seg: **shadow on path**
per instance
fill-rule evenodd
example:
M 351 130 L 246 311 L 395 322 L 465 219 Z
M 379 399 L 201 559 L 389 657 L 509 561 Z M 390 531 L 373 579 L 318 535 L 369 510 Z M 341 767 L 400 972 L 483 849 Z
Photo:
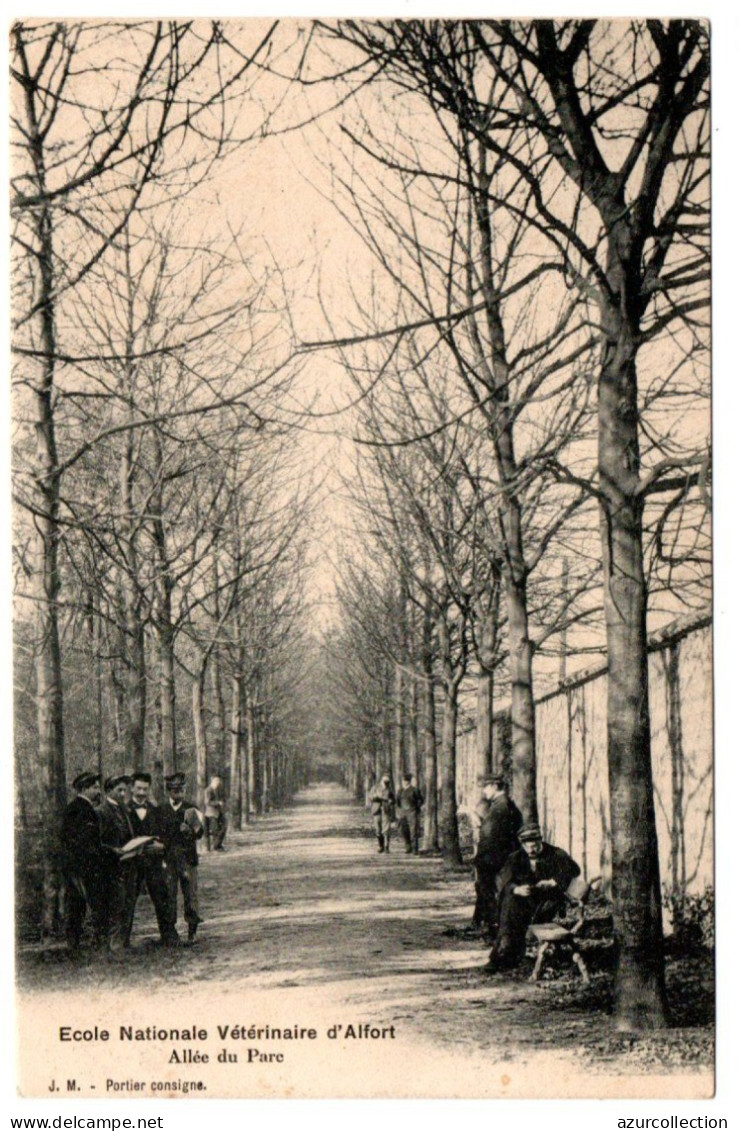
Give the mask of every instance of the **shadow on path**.
M 242 832 L 229 832 L 225 854 L 201 854 L 199 874 L 203 923 L 195 946 L 168 953 L 156 947 L 154 922 L 146 895 L 139 902 L 132 952 L 125 963 L 113 969 L 91 953 L 73 964 L 57 949 L 26 948 L 18 958 L 18 984 L 27 992 L 92 994 L 105 987 L 120 995 L 144 991 L 150 1001 L 187 993 L 190 986 L 216 1000 L 255 1001 L 255 995 L 287 993 L 298 1010 L 318 1001 L 355 1012 L 363 1021 L 397 1025 L 408 1039 L 439 1048 L 491 1053 L 499 1061 L 520 1063 L 533 1052 L 571 1053 L 580 1064 L 586 1059 L 603 1072 L 683 1071 L 687 1065 L 706 1068 L 713 1060 L 710 1029 L 675 1030 L 635 1046 L 620 1042 L 609 1034 L 606 974 L 587 993 L 572 979 L 530 985 L 523 977 L 488 977 L 483 969 L 488 953 L 480 942 L 459 937 L 454 929 L 469 920 L 473 897 L 471 874 L 447 871 L 440 859 L 406 856 L 398 838 L 387 855 L 377 854 L 368 813 L 338 786 L 322 784 L 306 788 L 288 810 L 260 818 Z M 688 1031 L 690 1055 L 681 1059 L 677 1052 Z

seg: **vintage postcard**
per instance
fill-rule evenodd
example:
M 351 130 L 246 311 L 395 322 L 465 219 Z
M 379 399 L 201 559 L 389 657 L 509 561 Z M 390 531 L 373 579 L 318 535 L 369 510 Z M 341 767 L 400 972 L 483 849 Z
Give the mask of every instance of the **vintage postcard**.
M 17 1092 L 54 1101 L 282 1098 L 596 1098 L 700 1100 L 714 1096 L 714 795 L 711 372 L 711 28 L 704 18 L 498 18 L 18 18 L 10 28 L 11 307 Z

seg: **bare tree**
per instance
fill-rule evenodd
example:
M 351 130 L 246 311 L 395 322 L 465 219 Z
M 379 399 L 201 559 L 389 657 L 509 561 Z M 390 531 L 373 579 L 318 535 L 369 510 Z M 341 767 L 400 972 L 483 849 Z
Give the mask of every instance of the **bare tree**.
M 651 20 L 639 22 L 545 21 L 522 23 L 489 20 L 469 23 L 344 24 L 338 32 L 362 48 L 375 66 L 381 58 L 409 91 L 423 91 L 437 111 L 474 139 L 490 160 L 531 194 L 519 217 L 527 230 L 546 237 L 541 253 L 586 302 L 595 306 L 601 353 L 597 371 L 598 453 L 596 491 L 600 509 L 609 682 L 608 726 L 615 907 L 619 953 L 616 999 L 617 1024 L 627 1029 L 661 1025 L 665 1015 L 659 882 L 651 773 L 646 634 L 648 594 L 644 570 L 643 521 L 655 494 L 672 497 L 661 514 L 671 514 L 705 483 L 706 445 L 694 445 L 695 425 L 701 417 L 701 352 L 706 343 L 701 313 L 707 306 L 708 55 L 706 29 L 696 22 Z M 680 431 L 669 411 L 671 392 L 699 407 L 690 429 Z M 564 452 L 553 452 L 549 468 L 566 482 L 583 482 Z M 659 341 L 664 378 L 646 379 Z M 510 208 L 505 192 L 490 182 L 485 198 Z M 474 83 L 469 59 L 478 67 L 482 56 L 487 81 Z M 689 523 L 688 544 L 701 536 L 701 523 Z M 514 618 L 509 632 L 521 632 Z
M 215 22 L 58 23 L 27 21 L 12 28 L 13 186 L 14 249 L 17 264 L 14 299 L 14 380 L 21 424 L 33 432 L 36 446 L 23 445 L 25 470 L 21 501 L 30 516 L 33 538 L 27 552 L 37 624 L 35 663 L 38 732 L 42 764 L 48 767 L 45 929 L 51 929 L 56 912 L 56 830 L 66 797 L 59 613 L 60 490 L 64 470 L 58 454 L 57 417 L 60 375 L 86 363 L 66 337 L 63 313 L 137 212 L 163 195 L 183 193 L 205 175 L 215 159 L 246 135 L 235 129 L 238 120 L 231 99 L 248 90 L 257 70 L 253 63 L 267 50 L 274 27 L 261 24 L 248 50 L 231 45 Z

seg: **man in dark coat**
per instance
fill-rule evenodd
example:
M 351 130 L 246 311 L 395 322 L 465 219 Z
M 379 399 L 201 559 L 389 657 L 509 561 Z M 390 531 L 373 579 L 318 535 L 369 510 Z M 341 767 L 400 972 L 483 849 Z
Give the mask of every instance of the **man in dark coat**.
M 146 888 L 155 910 L 161 941 L 164 946 L 176 946 L 179 942 L 167 880 L 161 824 L 161 811 L 150 800 L 151 775 L 137 770 L 132 776 L 131 799 L 128 808 L 128 815 L 135 838 L 148 836 L 158 838 L 151 846 L 144 848 L 136 858 L 137 875 L 134 908 L 142 889 Z
M 104 928 L 105 908 L 102 852 L 99 821 L 96 807 L 101 799 L 100 776 L 93 772 L 83 772 L 76 777 L 72 784 L 77 796 L 68 804 L 63 818 L 61 834 L 62 865 L 66 883 L 66 914 L 65 931 L 68 949 L 75 953 L 80 947 L 86 913 L 89 908 L 93 937 L 96 943 L 104 942 Z
M 482 789 L 481 795 L 469 815 L 470 819 L 474 853 L 473 858 L 473 864 L 475 864 L 475 904 L 472 919 L 466 932 L 472 935 L 477 935 L 483 927 L 483 906 L 478 871 L 475 861 L 482 822 L 489 811 L 492 788 L 490 784 L 490 775 L 480 775 L 477 780 Z
M 188 928 L 188 941 L 194 941 L 198 926 L 202 920 L 199 914 L 197 877 L 198 857 L 196 842 L 203 834 L 203 823 L 195 804 L 185 798 L 185 774 L 175 773 L 165 780 L 168 798 L 161 808 L 160 834 L 164 842 L 166 871 L 170 903 L 170 920 L 174 924 L 177 918 L 178 888 L 182 890 L 185 918 Z
M 103 852 L 104 881 L 106 897 L 106 933 L 108 949 L 112 955 L 120 956 L 121 951 L 129 946 L 135 900 L 137 877 L 136 859 L 123 856 L 123 848 L 134 835 L 127 807 L 129 797 L 130 775 L 116 774 L 106 779 L 104 785 L 105 797 L 98 810 L 100 825 L 100 836 Z
M 475 859 L 477 900 L 474 919 L 484 928 L 490 938 L 494 937 L 498 924 L 497 878 L 507 859 L 518 847 L 517 835 L 522 825 L 522 816 L 516 805 L 507 795 L 504 778 L 500 775 L 488 775 L 483 778 L 484 795 L 488 803 L 479 827 Z
M 227 826 L 225 793 L 221 779 L 218 775 L 214 775 L 204 792 L 205 812 L 206 842 L 208 851 L 225 851 L 224 842 Z
M 404 773 L 402 780 L 402 786 L 397 797 L 398 827 L 404 841 L 406 853 L 412 853 L 417 854 L 419 849 L 419 818 L 424 799 L 420 791 L 413 783 L 412 774 Z
M 521 829 L 519 836 L 521 847 L 508 858 L 498 876 L 498 889 L 501 903 L 498 936 L 490 956 L 489 969 L 496 970 L 516 966 L 525 955 L 527 929 L 532 923 L 549 921 L 563 911 L 565 906 L 565 894 L 570 884 L 580 873 L 580 868 L 565 851 L 544 842 L 539 825 L 531 824 Z

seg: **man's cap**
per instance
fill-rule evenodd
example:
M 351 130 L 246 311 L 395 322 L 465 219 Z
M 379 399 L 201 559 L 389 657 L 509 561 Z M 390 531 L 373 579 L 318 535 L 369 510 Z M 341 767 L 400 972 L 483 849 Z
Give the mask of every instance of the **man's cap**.
M 540 826 L 534 822 L 523 826 L 518 834 L 518 838 L 522 843 L 535 841 L 542 839 L 542 834 Z
M 505 788 L 505 776 L 498 774 L 485 774 L 479 776 L 478 779 L 479 784 L 484 785 L 492 784 L 500 788 Z
M 404 773 L 402 777 L 403 782 L 404 781 L 411 781 L 412 779 L 412 774 L 408 773 Z
M 131 780 L 130 775 L 124 774 L 117 774 L 109 777 L 105 780 L 104 787 L 106 793 L 111 791 L 121 784 L 130 784 Z
M 135 771 L 131 776 L 131 782 L 140 781 L 151 784 L 152 780 L 152 776 L 149 772 Z
M 85 789 L 99 782 L 100 778 L 100 774 L 90 771 L 86 771 L 77 775 L 73 781 L 72 786 L 75 790 L 80 791 Z
M 165 782 L 166 787 L 168 788 L 184 786 L 186 781 L 186 777 L 184 773 L 178 772 L 166 777 Z

